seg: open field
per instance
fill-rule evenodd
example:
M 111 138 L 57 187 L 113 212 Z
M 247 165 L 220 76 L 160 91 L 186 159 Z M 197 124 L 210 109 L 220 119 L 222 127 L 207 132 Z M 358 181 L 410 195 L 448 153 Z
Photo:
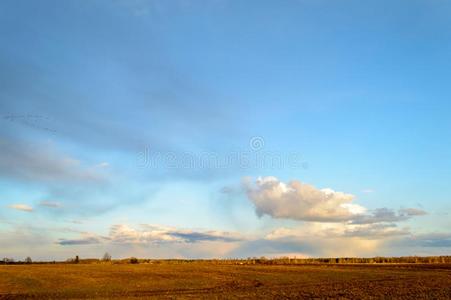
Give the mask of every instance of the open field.
M 217 265 L 200 263 L 170 264 L 58 264 L 30 265 L 0 265 L 0 299 L 79 298 L 99 299 L 122 298 L 130 299 L 139 298 L 295 298 L 348 298 L 359 299 L 382 298 L 413 299 L 425 298 L 430 299 L 451 299 L 451 264 L 432 264 L 342 265 L 338 264 L 269 266 L 265 265 Z

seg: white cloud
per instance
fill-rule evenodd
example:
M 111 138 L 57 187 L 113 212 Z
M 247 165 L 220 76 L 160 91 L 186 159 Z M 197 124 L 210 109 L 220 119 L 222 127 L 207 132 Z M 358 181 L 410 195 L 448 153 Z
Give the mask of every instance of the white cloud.
M 140 230 L 132 228 L 127 225 L 120 224 L 118 225 L 114 225 L 110 228 L 110 232 L 109 236 L 111 237 L 113 242 L 118 243 L 130 243 L 134 244 L 154 242 L 175 242 L 182 240 L 170 234 L 172 228 L 160 226 L 145 225 L 143 229 Z
M 103 168 L 107 168 L 111 165 L 107 162 L 102 162 L 98 164 L 94 167 Z
M 14 209 L 28 212 L 32 212 L 33 210 L 34 209 L 30 206 L 26 204 L 11 204 L 13 205 L 9 205 L 9 209 L 10 208 Z
M 243 182 L 244 188 L 249 199 L 255 206 L 257 216 L 268 215 L 274 218 L 299 220 L 299 221 L 322 222 L 345 222 L 355 224 L 366 224 L 386 222 L 394 222 L 403 221 L 415 216 L 420 216 L 427 213 L 423 210 L 412 208 L 405 208 L 397 211 L 386 208 L 379 208 L 370 211 L 361 205 L 354 203 L 354 195 L 335 191 L 329 188 L 319 189 L 313 186 L 296 180 L 286 183 L 280 181 L 274 177 L 260 177 L 253 183 L 248 180 Z
M 255 204 L 256 211 L 259 216 L 266 214 L 275 218 L 282 218 L 309 221 L 336 222 L 345 221 L 352 219 L 354 215 L 363 213 L 367 210 L 360 205 L 352 203 L 354 199 L 353 195 L 335 191 L 331 189 L 318 189 L 314 186 L 297 181 L 292 181 L 286 184 L 273 177 L 263 177 L 256 180 L 255 184 L 245 183 L 245 187 L 248 198 Z

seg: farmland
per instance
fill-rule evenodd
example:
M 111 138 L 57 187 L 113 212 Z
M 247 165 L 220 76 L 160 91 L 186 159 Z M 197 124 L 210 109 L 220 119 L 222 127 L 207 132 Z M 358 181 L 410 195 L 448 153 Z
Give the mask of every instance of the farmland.
M 162 298 L 321 298 L 345 298 L 362 299 L 387 298 L 410 299 L 451 299 L 451 264 L 315 264 L 285 265 L 254 265 L 216 264 L 197 261 L 189 263 L 151 263 L 129 264 L 98 263 L 94 264 L 44 264 L 0 265 L 0 299 L 44 299 L 66 298 L 113 299 Z

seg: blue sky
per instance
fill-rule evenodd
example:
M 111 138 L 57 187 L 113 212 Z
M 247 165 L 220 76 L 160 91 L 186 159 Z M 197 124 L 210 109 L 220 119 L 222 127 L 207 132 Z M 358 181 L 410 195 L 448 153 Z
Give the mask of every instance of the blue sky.
M 451 74 L 451 4 L 446 1 L 270 1 L 192 0 L 38 1 L 5 1 L 0 2 L 0 220 L 0 255 L 19 259 L 32 254 L 38 259 L 63 259 L 75 255 L 99 257 L 107 250 L 115 257 L 139 256 L 158 257 L 337 256 L 411 255 L 447 254 L 451 245 L 450 216 L 451 125 L 448 78 Z

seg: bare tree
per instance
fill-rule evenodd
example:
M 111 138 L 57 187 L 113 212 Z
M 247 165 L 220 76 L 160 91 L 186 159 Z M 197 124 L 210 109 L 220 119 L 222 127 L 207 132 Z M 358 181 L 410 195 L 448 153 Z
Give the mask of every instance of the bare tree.
M 15 262 L 13 258 L 9 258 L 5 257 L 5 259 L 4 257 L 2 261 L 3 263 L 4 264 L 13 264 Z
M 31 264 L 32 262 L 32 261 L 31 257 L 27 256 L 29 257 L 26 257 L 25 262 L 27 264 Z
M 102 260 L 106 262 L 107 262 L 111 261 L 112 257 L 111 256 L 108 252 L 104 252 L 106 253 L 104 254 Z

